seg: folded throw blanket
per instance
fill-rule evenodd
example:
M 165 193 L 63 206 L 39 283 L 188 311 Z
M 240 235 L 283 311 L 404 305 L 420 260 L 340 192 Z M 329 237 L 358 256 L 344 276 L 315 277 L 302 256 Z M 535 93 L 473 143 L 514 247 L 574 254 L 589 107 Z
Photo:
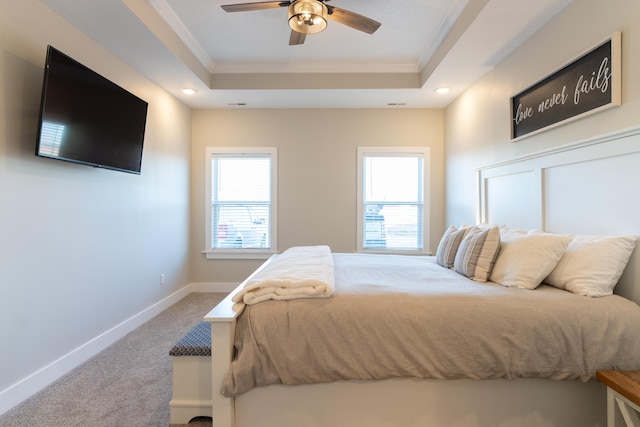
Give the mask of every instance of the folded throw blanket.
M 231 299 L 235 302 L 242 302 L 248 305 L 268 300 L 288 300 L 300 298 L 327 298 L 334 294 L 334 272 L 333 259 L 330 248 L 326 246 L 300 246 L 290 248 L 273 258 L 266 266 L 247 282 L 241 291 Z

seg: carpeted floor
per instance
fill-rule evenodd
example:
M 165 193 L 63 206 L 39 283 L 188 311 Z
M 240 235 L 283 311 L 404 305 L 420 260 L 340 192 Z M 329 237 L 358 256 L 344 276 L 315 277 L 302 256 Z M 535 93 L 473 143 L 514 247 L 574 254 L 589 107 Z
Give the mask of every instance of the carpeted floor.
M 0 426 L 7 427 L 88 427 L 165 427 L 169 426 L 169 403 L 172 391 L 172 365 L 169 351 L 176 341 L 194 325 L 226 295 L 219 293 L 193 293 L 180 301 L 32 397 L 0 416 Z M 211 427 L 211 420 L 207 418 L 198 418 L 189 423 L 188 427 Z

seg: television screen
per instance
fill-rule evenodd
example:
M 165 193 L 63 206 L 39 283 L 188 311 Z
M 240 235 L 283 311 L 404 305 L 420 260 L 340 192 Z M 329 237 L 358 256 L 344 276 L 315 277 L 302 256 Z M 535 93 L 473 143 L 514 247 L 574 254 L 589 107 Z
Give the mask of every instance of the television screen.
M 48 47 L 44 74 L 36 152 L 37 156 L 57 159 L 136 174 L 140 174 L 148 103 L 134 95 L 49 45 Z

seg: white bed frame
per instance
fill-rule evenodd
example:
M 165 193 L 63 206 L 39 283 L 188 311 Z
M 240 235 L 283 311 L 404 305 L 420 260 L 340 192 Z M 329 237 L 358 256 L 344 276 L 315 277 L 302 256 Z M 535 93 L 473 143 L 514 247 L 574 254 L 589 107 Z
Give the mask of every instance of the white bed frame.
M 479 381 L 466 380 L 432 381 L 405 379 L 370 382 L 354 381 L 296 386 L 279 385 L 256 388 L 235 398 L 227 398 L 218 393 L 232 356 L 232 340 L 238 308 L 233 305 L 230 295 L 205 316 L 205 320 L 212 322 L 212 395 L 213 427 L 393 427 L 604 427 L 606 423 L 606 387 L 599 382 L 559 381 L 530 379 Z M 640 188 L 640 127 L 592 139 L 478 169 L 478 221 L 517 228 L 540 229 L 552 232 L 584 234 L 640 234 L 640 199 L 637 195 Z M 640 304 L 640 287 L 633 287 L 640 272 L 640 250 L 636 250 L 615 291 Z

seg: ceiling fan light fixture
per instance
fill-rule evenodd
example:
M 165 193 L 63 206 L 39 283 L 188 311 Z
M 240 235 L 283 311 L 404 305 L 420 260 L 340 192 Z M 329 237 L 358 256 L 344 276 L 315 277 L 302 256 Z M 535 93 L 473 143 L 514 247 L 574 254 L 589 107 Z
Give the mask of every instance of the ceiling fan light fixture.
M 326 5 L 322 2 L 317 0 L 294 0 L 289 6 L 289 25 L 291 29 L 297 32 L 305 34 L 313 34 L 318 33 L 326 29 L 328 12 Z

